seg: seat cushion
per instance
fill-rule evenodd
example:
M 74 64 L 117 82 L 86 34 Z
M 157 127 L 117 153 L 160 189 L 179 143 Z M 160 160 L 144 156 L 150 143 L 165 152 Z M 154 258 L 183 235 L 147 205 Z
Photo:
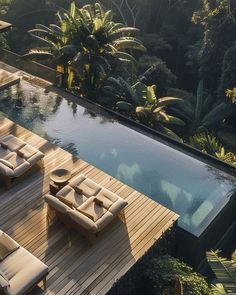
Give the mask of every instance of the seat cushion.
M 12 253 L 19 248 L 19 245 L 12 240 L 8 235 L 2 232 L 0 235 L 0 261 L 2 261 L 8 256 Z
M 8 295 L 22 295 L 37 283 L 41 279 L 48 273 L 48 267 L 24 248 L 20 247 L 14 252 L 10 255 L 1 263 L 0 262 L 0 267 L 7 277 L 10 283 L 10 287 L 8 289 Z
M 75 209 L 76 208 L 80 206 L 82 204 L 87 200 L 87 197 L 85 195 L 74 192 L 76 191 L 69 185 L 68 185 L 63 188 L 57 193 L 57 196 L 60 196 L 65 198 L 74 204 Z
M 99 205 L 94 201 L 95 199 L 95 197 L 91 197 L 79 207 L 78 208 L 79 211 L 83 213 L 83 212 L 87 213 L 91 216 L 93 216 L 93 221 L 95 221 L 95 222 L 104 215 L 107 211 L 104 207 Z
M 25 161 L 24 159 L 18 156 L 16 152 L 10 152 L 9 154 L 4 157 L 4 161 L 5 160 L 12 164 L 13 169 L 14 169 L 24 163 Z

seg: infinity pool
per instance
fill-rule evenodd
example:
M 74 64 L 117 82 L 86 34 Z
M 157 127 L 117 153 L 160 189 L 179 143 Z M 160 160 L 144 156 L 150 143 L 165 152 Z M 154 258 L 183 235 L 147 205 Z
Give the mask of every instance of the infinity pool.
M 36 133 L 104 171 L 172 210 L 180 214 L 179 226 L 196 236 L 200 235 L 228 202 L 235 188 L 235 179 L 221 171 L 160 142 L 135 131 L 117 122 L 109 117 L 100 114 L 96 114 L 83 107 L 65 99 L 51 92 L 47 93 L 42 89 L 23 81 L 19 86 L 14 86 L 0 93 L 0 111 L 8 118 Z

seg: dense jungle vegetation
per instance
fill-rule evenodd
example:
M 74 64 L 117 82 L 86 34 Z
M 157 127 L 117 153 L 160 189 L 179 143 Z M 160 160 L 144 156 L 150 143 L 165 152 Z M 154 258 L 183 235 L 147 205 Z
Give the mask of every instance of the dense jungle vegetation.
M 63 73 L 63 86 L 80 95 L 95 101 L 176 139 L 184 142 L 234 165 L 236 164 L 236 143 L 235 139 L 236 117 L 235 93 L 236 89 L 236 0 L 103 0 L 96 4 L 92 1 L 40 0 L 0 0 L 0 17 L 14 24 L 14 29 L 0 40 L 1 48 L 5 46 L 25 57 L 45 63 L 55 68 Z

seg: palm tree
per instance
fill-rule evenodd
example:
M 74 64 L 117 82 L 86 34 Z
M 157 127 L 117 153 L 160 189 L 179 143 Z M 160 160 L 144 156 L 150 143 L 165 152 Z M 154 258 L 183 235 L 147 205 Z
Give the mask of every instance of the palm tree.
M 146 51 L 140 40 L 132 36 L 140 30 L 132 27 L 127 27 L 123 24 L 114 22 L 112 11 L 104 11 L 100 4 L 96 3 L 93 5 L 86 5 L 78 9 L 73 1 L 69 12 L 65 11 L 57 14 L 59 22 L 59 26 L 54 24 L 48 27 L 41 25 L 37 25 L 36 29 L 28 31 L 43 44 L 45 48 L 39 49 L 33 49 L 25 56 L 38 59 L 47 58 L 56 58 L 58 64 L 63 66 L 63 71 L 65 75 L 65 81 L 68 88 L 74 87 L 80 94 L 85 95 L 90 98 L 97 97 L 97 91 L 111 73 L 123 66 L 125 67 L 135 61 L 134 57 L 126 50 L 137 50 Z

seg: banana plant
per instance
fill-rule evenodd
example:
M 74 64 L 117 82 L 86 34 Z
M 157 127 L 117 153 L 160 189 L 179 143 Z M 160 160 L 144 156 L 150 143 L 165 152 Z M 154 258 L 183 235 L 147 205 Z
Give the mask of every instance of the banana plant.
M 178 140 L 180 140 L 178 136 L 174 132 L 169 129 L 170 126 L 176 125 L 180 126 L 184 126 L 185 123 L 180 119 L 176 117 L 172 116 L 167 113 L 166 107 L 174 104 L 183 100 L 178 98 L 172 97 L 168 97 L 156 98 L 156 85 L 148 86 L 140 82 L 131 85 L 121 77 L 116 78 L 112 77 L 108 79 L 109 85 L 104 86 L 103 91 L 103 102 L 112 100 L 115 101 L 115 109 L 123 113 L 127 114 L 134 119 L 159 131 Z
M 231 107 L 229 103 L 224 102 L 220 101 L 216 101 L 209 95 L 205 98 L 203 86 L 203 81 L 200 81 L 198 86 L 197 93 L 195 100 L 188 100 L 186 99 L 182 101 L 174 106 L 170 108 L 173 113 L 185 121 L 187 129 L 186 133 L 190 135 L 203 132 L 208 132 L 209 130 L 214 128 L 220 123 L 228 116 L 230 115 L 231 111 Z
M 228 260 L 219 256 L 219 251 L 213 252 L 215 251 L 208 251 L 210 252 L 206 252 L 206 254 L 207 260 L 219 283 L 215 286 L 213 286 L 213 294 L 217 295 L 224 294 L 236 294 L 236 262 L 233 260 Z
M 113 19 L 113 15 L 112 10 L 104 11 L 99 3 L 85 5 L 81 8 L 76 7 L 75 3 L 72 1 L 70 11 L 57 12 L 58 24 L 52 24 L 48 27 L 41 25 L 36 25 L 35 29 L 28 31 L 34 37 L 42 44 L 43 48 L 32 49 L 25 57 L 30 57 L 35 59 L 50 58 L 55 58 L 59 65 L 63 65 L 63 70 L 66 75 L 67 88 L 71 88 L 73 84 L 80 94 L 88 96 L 92 98 L 96 97 L 99 88 L 111 73 L 118 69 L 124 68 L 123 73 L 128 65 L 136 61 L 133 56 L 126 51 L 133 50 L 146 51 L 140 40 L 133 36 L 140 31 L 132 27 L 128 27 L 121 23 L 116 23 Z M 71 74 L 70 78 L 68 83 L 68 75 Z

